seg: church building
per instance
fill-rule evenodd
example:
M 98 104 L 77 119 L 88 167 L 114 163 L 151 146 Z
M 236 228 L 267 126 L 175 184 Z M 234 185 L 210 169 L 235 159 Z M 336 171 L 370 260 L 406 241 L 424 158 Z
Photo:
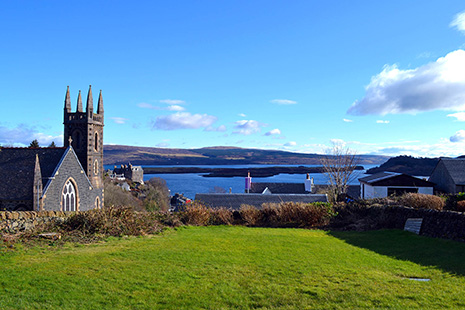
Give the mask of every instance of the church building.
M 0 148 L 0 210 L 17 211 L 40 211 L 44 210 L 57 211 L 83 211 L 102 207 L 104 202 L 103 169 L 103 132 L 104 120 L 103 99 L 101 90 L 98 98 L 97 113 L 94 113 L 92 91 L 91 86 L 88 90 L 86 111 L 83 110 L 82 100 L 80 90 L 78 95 L 76 111 L 72 113 L 69 86 L 65 97 L 64 112 L 64 147 L 56 148 L 14 148 L 4 147 Z

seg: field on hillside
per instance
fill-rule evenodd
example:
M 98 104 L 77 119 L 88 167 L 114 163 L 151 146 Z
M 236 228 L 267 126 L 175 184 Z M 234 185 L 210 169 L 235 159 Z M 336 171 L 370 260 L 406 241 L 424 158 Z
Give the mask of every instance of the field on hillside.
M 362 232 L 331 232 L 297 229 L 274 229 L 218 226 L 220 227 L 190 227 L 169 231 L 162 235 L 137 238 L 113 239 L 94 245 L 67 245 L 62 248 L 20 248 L 13 251 L 3 248 L 0 254 L 0 309 L 256 309 L 360 309 L 369 308 L 398 309 L 424 309 L 465 308 L 465 244 L 451 241 L 428 238 L 397 230 Z M 427 279 L 431 281 L 416 281 L 408 278 Z

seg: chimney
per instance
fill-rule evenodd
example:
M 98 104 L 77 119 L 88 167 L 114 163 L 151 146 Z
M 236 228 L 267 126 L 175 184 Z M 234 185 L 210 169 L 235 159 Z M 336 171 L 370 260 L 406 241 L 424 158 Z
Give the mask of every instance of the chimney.
M 313 178 L 310 178 L 310 176 L 307 172 L 307 176 L 304 185 L 305 183 L 305 191 L 311 193 L 313 193 L 314 187 L 314 185 Z
M 250 175 L 250 172 L 248 172 L 248 176 L 245 179 L 245 192 L 248 193 L 250 192 L 252 181 L 252 179 Z

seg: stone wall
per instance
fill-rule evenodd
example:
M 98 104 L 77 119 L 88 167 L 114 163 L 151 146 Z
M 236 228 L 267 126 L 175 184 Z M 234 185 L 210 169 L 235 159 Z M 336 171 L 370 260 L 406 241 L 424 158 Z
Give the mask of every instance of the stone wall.
M 42 211 L 38 212 L 32 211 L 28 211 L 18 212 L 14 211 L 10 212 L 6 211 L 0 211 L 0 234 L 5 233 L 12 234 L 29 230 L 40 224 L 47 223 L 53 221 L 57 221 L 61 222 L 74 213 L 75 212 L 48 211 Z
M 452 211 L 441 211 L 422 209 L 416 209 L 399 206 L 388 206 L 375 205 L 367 207 L 353 206 L 340 207 L 337 209 L 338 215 L 332 220 L 331 227 L 336 229 L 349 230 L 355 230 L 392 229 L 403 229 L 407 218 L 423 218 L 420 234 L 425 236 L 450 239 L 465 241 L 465 213 Z

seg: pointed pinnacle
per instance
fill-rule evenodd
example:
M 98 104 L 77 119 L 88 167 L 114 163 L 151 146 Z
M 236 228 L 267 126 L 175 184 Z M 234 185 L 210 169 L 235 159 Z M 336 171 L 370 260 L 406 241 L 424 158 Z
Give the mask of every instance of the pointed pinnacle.
M 98 101 L 97 114 L 103 114 L 104 112 L 103 101 L 102 90 L 100 90 Z
M 87 100 L 86 112 L 89 113 L 93 113 L 93 99 L 92 94 L 91 85 L 89 85 L 89 89 L 88 93 Z
M 65 106 L 64 108 L 69 112 L 71 112 L 71 103 L 69 90 L 69 86 L 67 86 L 67 91 L 65 97 Z
M 83 112 L 82 100 L 81 95 L 81 90 L 79 90 L 79 92 L 77 102 L 77 110 L 75 111 L 79 112 Z

